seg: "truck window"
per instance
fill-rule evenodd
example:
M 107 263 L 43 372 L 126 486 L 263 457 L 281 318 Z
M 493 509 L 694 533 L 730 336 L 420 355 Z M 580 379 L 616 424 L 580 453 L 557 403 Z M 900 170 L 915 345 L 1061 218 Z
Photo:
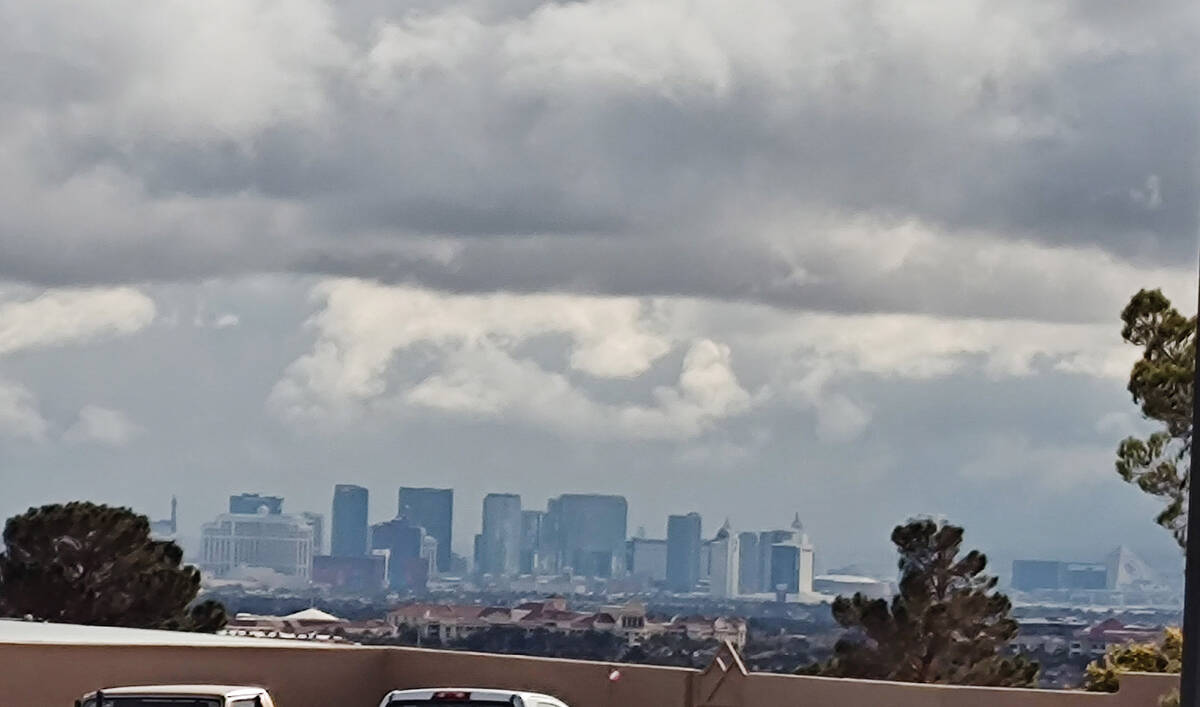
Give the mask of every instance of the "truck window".
M 256 696 L 255 698 L 239 699 L 232 702 L 230 707 L 261 707 L 259 700 Z

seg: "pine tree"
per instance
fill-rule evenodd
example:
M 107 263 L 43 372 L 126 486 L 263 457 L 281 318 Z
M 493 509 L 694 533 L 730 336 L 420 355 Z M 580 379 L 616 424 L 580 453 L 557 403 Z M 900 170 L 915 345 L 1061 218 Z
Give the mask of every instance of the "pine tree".
M 0 614 L 12 616 L 30 615 L 38 619 L 55 622 L 216 632 L 226 624 L 226 614 L 220 603 L 208 601 L 192 606 L 200 587 L 200 573 L 194 566 L 182 565 L 182 551 L 176 543 L 151 539 L 148 519 L 127 509 L 82 502 L 41 506 L 8 520 L 4 529 L 5 552 L 0 554 Z
M 835 599 L 832 612 L 836 621 L 849 631 L 836 645 L 829 663 L 810 667 L 803 672 L 828 676 L 930 683 L 999 686 L 1030 686 L 1036 684 L 1039 666 L 1020 657 L 1005 657 L 1004 652 L 1019 626 L 1010 616 L 1011 604 L 1006 596 L 994 591 L 997 579 L 985 574 L 986 556 L 974 550 L 959 558 L 964 529 L 921 518 L 895 528 L 891 537 L 900 555 L 900 591 L 891 601 L 865 598 L 862 594 Z
M 1164 498 L 1166 506 L 1155 521 L 1171 531 L 1182 548 L 1186 543 L 1187 490 L 1190 471 L 1188 457 L 1190 450 L 1195 353 L 1196 317 L 1188 318 L 1178 312 L 1160 290 L 1142 290 L 1133 296 L 1122 313 L 1123 326 L 1122 335 L 1127 342 L 1143 348 L 1142 356 L 1132 368 L 1128 385 L 1129 392 L 1145 418 L 1159 423 L 1160 428 L 1144 439 L 1130 437 L 1122 441 L 1118 449 L 1117 470 L 1123 479 L 1138 486 L 1143 492 Z

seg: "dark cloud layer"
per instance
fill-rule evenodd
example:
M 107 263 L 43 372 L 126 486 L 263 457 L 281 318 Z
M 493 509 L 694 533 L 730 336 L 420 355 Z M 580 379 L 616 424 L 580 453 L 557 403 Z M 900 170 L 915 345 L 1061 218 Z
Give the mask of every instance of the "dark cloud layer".
M 1090 319 L 1112 310 L 1114 285 L 1099 277 L 1100 306 L 1006 303 L 1020 282 L 1000 277 L 964 299 L 961 278 L 929 279 L 929 271 L 957 269 L 950 254 L 938 250 L 870 281 L 849 281 L 822 259 L 844 253 L 836 226 L 853 221 L 883 248 L 896 224 L 917 223 L 934 241 L 969 250 L 998 242 L 1085 249 L 1145 268 L 1190 262 L 1195 251 L 1198 183 L 1196 15 L 1183 0 L 1141 4 L 1134 16 L 1109 4 L 937 4 L 752 2 L 737 13 L 706 6 L 687 16 L 659 3 L 407 3 L 343 9 L 313 2 L 252 4 L 223 23 L 168 3 L 147 21 L 124 23 L 96 17 L 96 32 L 81 31 L 71 9 L 56 3 L 4 5 L 6 117 L 0 124 L 8 185 L 0 227 L 0 275 L 49 283 L 187 279 L 260 271 L 350 274 L 418 281 L 461 290 L 558 288 L 621 293 L 677 293 L 817 308 Z M 447 245 L 453 256 L 438 261 L 411 245 L 431 238 Z M 192 21 L 192 28 L 157 36 L 155 20 Z M 1034 267 L 1041 251 L 1031 248 L 1013 268 Z

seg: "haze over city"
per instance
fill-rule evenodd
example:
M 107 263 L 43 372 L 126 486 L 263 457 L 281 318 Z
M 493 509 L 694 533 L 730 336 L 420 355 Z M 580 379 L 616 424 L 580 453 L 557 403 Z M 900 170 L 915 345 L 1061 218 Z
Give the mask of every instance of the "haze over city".
M 1027 556 L 1092 560 L 1125 543 L 1162 568 L 1178 561 L 1178 546 L 1152 519 L 1161 505 L 1120 480 L 1112 468 L 1117 442 L 1145 430 L 1124 386 L 1137 350 L 1120 341 L 1120 309 L 1136 289 L 1160 287 L 1189 313 L 1195 284 L 1198 41 L 1195 3 L 995 3 L 817 4 L 762 0 L 734 4 L 465 2 L 335 5 L 314 0 L 283 2 L 82 6 L 53 2 L 0 8 L 0 54 L 7 64 L 0 139 L 0 515 L 73 498 L 120 504 L 160 518 L 176 494 L 185 536 L 222 511 L 229 494 L 253 491 L 286 496 L 288 510 L 327 512 L 335 482 L 370 487 L 372 522 L 392 517 L 399 485 L 455 488 L 457 552 L 468 557 L 485 493 L 516 492 L 530 508 L 568 491 L 619 494 L 629 499 L 629 527 L 661 538 L 667 514 L 700 512 L 708 537 L 727 516 L 739 530 L 785 525 L 798 512 L 824 558 L 891 566 L 890 528 L 911 515 L 938 514 L 966 527 L 967 543 L 1001 560 Z M 204 43 L 244 71 L 195 52 Z

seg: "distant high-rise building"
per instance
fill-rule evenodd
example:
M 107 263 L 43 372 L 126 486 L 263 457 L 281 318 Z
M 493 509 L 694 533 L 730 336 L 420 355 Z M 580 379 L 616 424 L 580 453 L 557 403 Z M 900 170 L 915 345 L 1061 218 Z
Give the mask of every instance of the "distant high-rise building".
M 398 516 L 403 517 L 424 528 L 426 532 L 438 541 L 437 572 L 446 572 L 450 571 L 452 540 L 453 510 L 453 489 L 401 487 L 398 496 Z
M 486 495 L 483 501 L 481 563 L 479 570 L 482 574 L 489 574 L 495 576 L 513 576 L 519 573 L 522 530 L 521 500 L 519 495 L 494 493 Z
M 470 561 L 465 557 L 456 553 L 452 553 L 451 558 L 451 562 L 450 573 L 458 577 L 466 576 L 470 570 Z
M 170 507 L 170 515 L 168 519 L 163 520 L 151 521 L 150 526 L 150 532 L 153 537 L 158 540 L 174 540 L 178 534 L 177 511 L 177 498 L 172 495 Z
M 759 551 L 759 577 L 762 584 L 761 591 L 768 592 L 775 592 L 775 588 L 772 583 L 773 572 L 772 565 L 772 549 L 775 544 L 790 542 L 796 539 L 796 529 L 764 531 L 760 533 L 758 545 Z
M 1022 591 L 1030 591 L 1044 589 L 1058 589 L 1062 587 L 1061 567 L 1066 563 L 1055 561 L 1027 560 L 1015 560 L 1012 564 L 1012 574 L 1011 585 L 1014 589 Z
M 635 577 L 639 577 L 656 584 L 665 582 L 667 577 L 668 541 L 661 539 L 651 539 L 643 537 L 636 537 L 628 541 L 627 562 L 628 572 Z
M 331 555 L 337 557 L 357 557 L 366 556 L 368 552 L 368 517 L 369 491 L 361 486 L 346 484 L 339 484 L 334 487 L 332 510 Z
M 1109 588 L 1109 566 L 1105 563 L 1063 562 L 1055 561 L 1015 560 L 1012 566 L 1012 588 L 1023 591 L 1070 589 L 1075 590 L 1103 590 Z
M 666 578 L 668 589 L 677 592 L 690 592 L 695 590 L 700 576 L 701 530 L 701 516 L 695 512 L 684 515 L 673 515 L 668 517 L 667 532 L 667 561 Z
M 777 543 L 771 547 L 772 561 L 772 586 L 775 591 L 784 594 L 794 594 L 799 592 L 799 547 L 793 543 Z
M 386 572 L 387 568 L 386 555 L 375 555 L 343 556 L 317 556 L 313 558 L 313 572 L 312 579 L 314 583 L 326 585 L 336 590 L 365 594 L 374 594 L 385 588 L 387 584 Z
M 300 516 L 259 512 L 238 514 L 223 514 L 202 527 L 202 544 L 201 569 L 216 577 L 224 577 L 238 567 L 268 568 L 286 575 L 310 577 L 313 553 L 313 528 Z
M 797 518 L 792 527 L 796 530 L 792 539 L 771 545 L 771 589 L 777 593 L 790 594 L 811 594 L 813 590 L 814 549 Z
M 717 598 L 728 598 L 737 596 L 739 591 L 738 581 L 739 559 L 739 539 L 737 534 L 733 533 L 727 519 L 710 544 L 710 575 L 709 594 Z
M 420 555 L 423 565 L 426 569 L 427 576 L 432 578 L 436 573 L 437 549 L 437 540 L 431 535 L 425 534 L 422 539 L 422 543 Z
M 744 595 L 753 594 L 765 591 L 760 574 L 761 560 L 759 549 L 759 534 L 755 532 L 740 532 L 738 536 L 739 542 L 739 592 Z
M 1034 560 L 1015 560 L 1012 564 L 1011 588 L 1020 591 L 1065 590 L 1118 590 L 1122 591 L 1155 589 L 1162 588 L 1161 578 L 1142 560 L 1127 547 L 1119 547 L 1108 553 L 1103 562 L 1081 562 Z
M 424 591 L 429 577 L 429 561 L 422 556 L 426 534 L 423 528 L 405 518 L 398 518 L 371 526 L 371 547 L 375 550 L 386 550 L 388 554 L 387 564 L 388 584 L 391 589 L 398 591 Z
M 547 503 L 547 509 L 542 521 L 542 560 L 543 570 L 551 574 L 558 573 L 563 569 L 562 562 L 563 558 L 562 521 L 561 504 L 559 498 L 550 498 Z
M 596 577 L 620 576 L 625 570 L 625 545 L 627 537 L 627 501 L 623 496 L 584 494 L 563 494 L 548 504 L 548 522 L 556 534 L 554 538 L 559 569 L 569 568 L 577 575 Z
M 525 574 L 540 574 L 545 570 L 544 555 L 544 528 L 545 512 L 536 510 L 522 510 L 521 546 L 520 553 L 520 573 Z
M 710 579 L 712 568 L 712 548 L 713 540 L 703 540 L 701 544 L 700 557 L 700 565 L 699 576 L 701 584 L 705 583 Z
M 299 514 L 309 525 L 313 530 L 313 551 L 314 555 L 325 555 L 324 540 L 324 515 L 319 513 L 306 511 Z
M 244 493 L 246 494 L 232 495 L 229 499 L 229 514 L 256 514 L 262 512 L 273 515 L 278 515 L 282 513 L 283 498 L 275 496 L 264 496 L 257 493 Z

